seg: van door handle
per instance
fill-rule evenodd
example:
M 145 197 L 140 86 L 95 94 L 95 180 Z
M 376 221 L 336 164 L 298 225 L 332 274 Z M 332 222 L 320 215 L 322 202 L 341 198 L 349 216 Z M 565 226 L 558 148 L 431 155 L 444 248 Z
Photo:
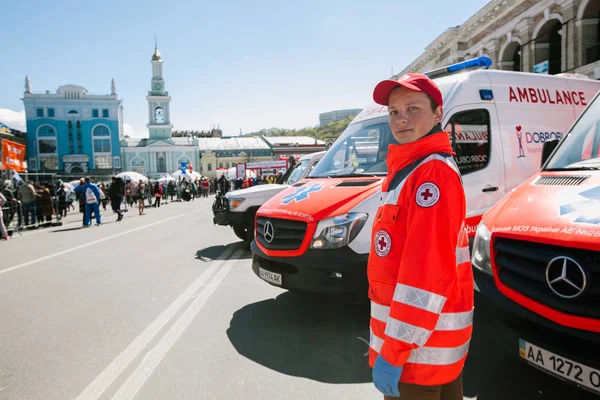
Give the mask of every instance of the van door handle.
M 500 189 L 497 187 L 487 187 L 483 189 L 482 188 L 482 192 L 492 192 L 497 191 Z

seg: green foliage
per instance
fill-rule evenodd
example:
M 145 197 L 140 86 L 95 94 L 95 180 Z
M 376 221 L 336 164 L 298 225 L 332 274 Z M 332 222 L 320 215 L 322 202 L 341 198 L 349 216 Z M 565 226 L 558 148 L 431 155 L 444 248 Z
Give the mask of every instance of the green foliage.
M 311 137 L 328 142 L 333 142 L 346 128 L 353 118 L 353 117 L 346 118 L 348 119 L 338 121 L 334 121 L 323 126 L 313 127 L 308 127 L 297 130 L 295 129 L 273 128 L 267 129 L 261 129 L 260 131 L 251 133 L 243 136 L 257 136 L 261 135 L 268 136 L 306 136 Z

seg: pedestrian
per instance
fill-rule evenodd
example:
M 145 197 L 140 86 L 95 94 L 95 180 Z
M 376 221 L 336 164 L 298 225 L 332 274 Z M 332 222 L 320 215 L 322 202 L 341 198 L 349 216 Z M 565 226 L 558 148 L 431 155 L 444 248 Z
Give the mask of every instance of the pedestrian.
M 154 188 L 154 192 L 155 200 L 154 207 L 160 207 L 160 204 L 162 196 L 162 186 L 157 182 L 156 181 Z
M 371 303 L 371 338 L 369 359 L 375 387 L 384 394 L 384 398 L 455 400 L 463 400 L 462 373 L 472 333 L 474 292 L 467 233 L 465 229 L 466 201 L 460 173 L 454 159 L 448 134 L 442 130 L 443 102 L 441 91 L 433 81 L 423 74 L 406 74 L 397 81 L 384 80 L 375 87 L 373 95 L 375 102 L 388 107 L 390 130 L 397 144 L 389 144 L 387 159 L 388 171 L 382 187 L 381 201 L 372 227 L 372 243 L 367 270 Z
M 91 221 L 90 217 L 92 212 L 94 213 L 96 221 L 96 225 L 99 226 L 101 225 L 101 219 L 99 203 L 101 196 L 99 188 L 94 184 L 92 183 L 90 177 L 85 177 L 85 183 L 75 188 L 76 192 L 83 194 L 85 203 L 84 220 L 84 227 L 88 227 L 91 225 Z
M 123 213 L 121 209 L 123 186 L 123 182 L 120 177 L 112 176 L 110 185 L 108 189 L 108 192 L 111 204 L 111 207 L 114 212 L 118 214 L 117 222 L 123 220 Z
M 7 198 L 4 196 L 2 192 L 0 192 L 0 238 L 5 240 L 9 240 L 9 234 L 4 222 L 3 208 L 8 204 Z

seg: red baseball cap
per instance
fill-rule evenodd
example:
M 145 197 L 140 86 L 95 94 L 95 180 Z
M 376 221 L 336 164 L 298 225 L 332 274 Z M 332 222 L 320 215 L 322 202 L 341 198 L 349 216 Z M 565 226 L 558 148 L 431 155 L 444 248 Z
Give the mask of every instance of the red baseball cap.
M 432 97 L 435 103 L 439 106 L 443 106 L 442 94 L 438 86 L 427 76 L 423 74 L 409 73 L 399 78 L 397 81 L 391 80 L 385 80 L 380 82 L 375 88 L 373 94 L 374 101 L 378 104 L 388 106 L 389 96 L 394 88 L 401 86 L 414 91 L 425 93 Z

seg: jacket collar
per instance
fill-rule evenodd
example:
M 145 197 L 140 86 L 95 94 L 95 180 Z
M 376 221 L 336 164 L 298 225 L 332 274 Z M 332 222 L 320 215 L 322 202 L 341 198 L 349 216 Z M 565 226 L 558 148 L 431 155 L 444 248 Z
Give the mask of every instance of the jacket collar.
M 454 155 L 448 135 L 448 133 L 442 130 L 441 125 L 437 124 L 431 131 L 421 138 L 411 143 L 401 145 L 397 144 L 389 144 L 388 149 L 387 162 L 388 172 L 397 171 L 417 160 L 430 154 L 441 152 L 445 152 Z

